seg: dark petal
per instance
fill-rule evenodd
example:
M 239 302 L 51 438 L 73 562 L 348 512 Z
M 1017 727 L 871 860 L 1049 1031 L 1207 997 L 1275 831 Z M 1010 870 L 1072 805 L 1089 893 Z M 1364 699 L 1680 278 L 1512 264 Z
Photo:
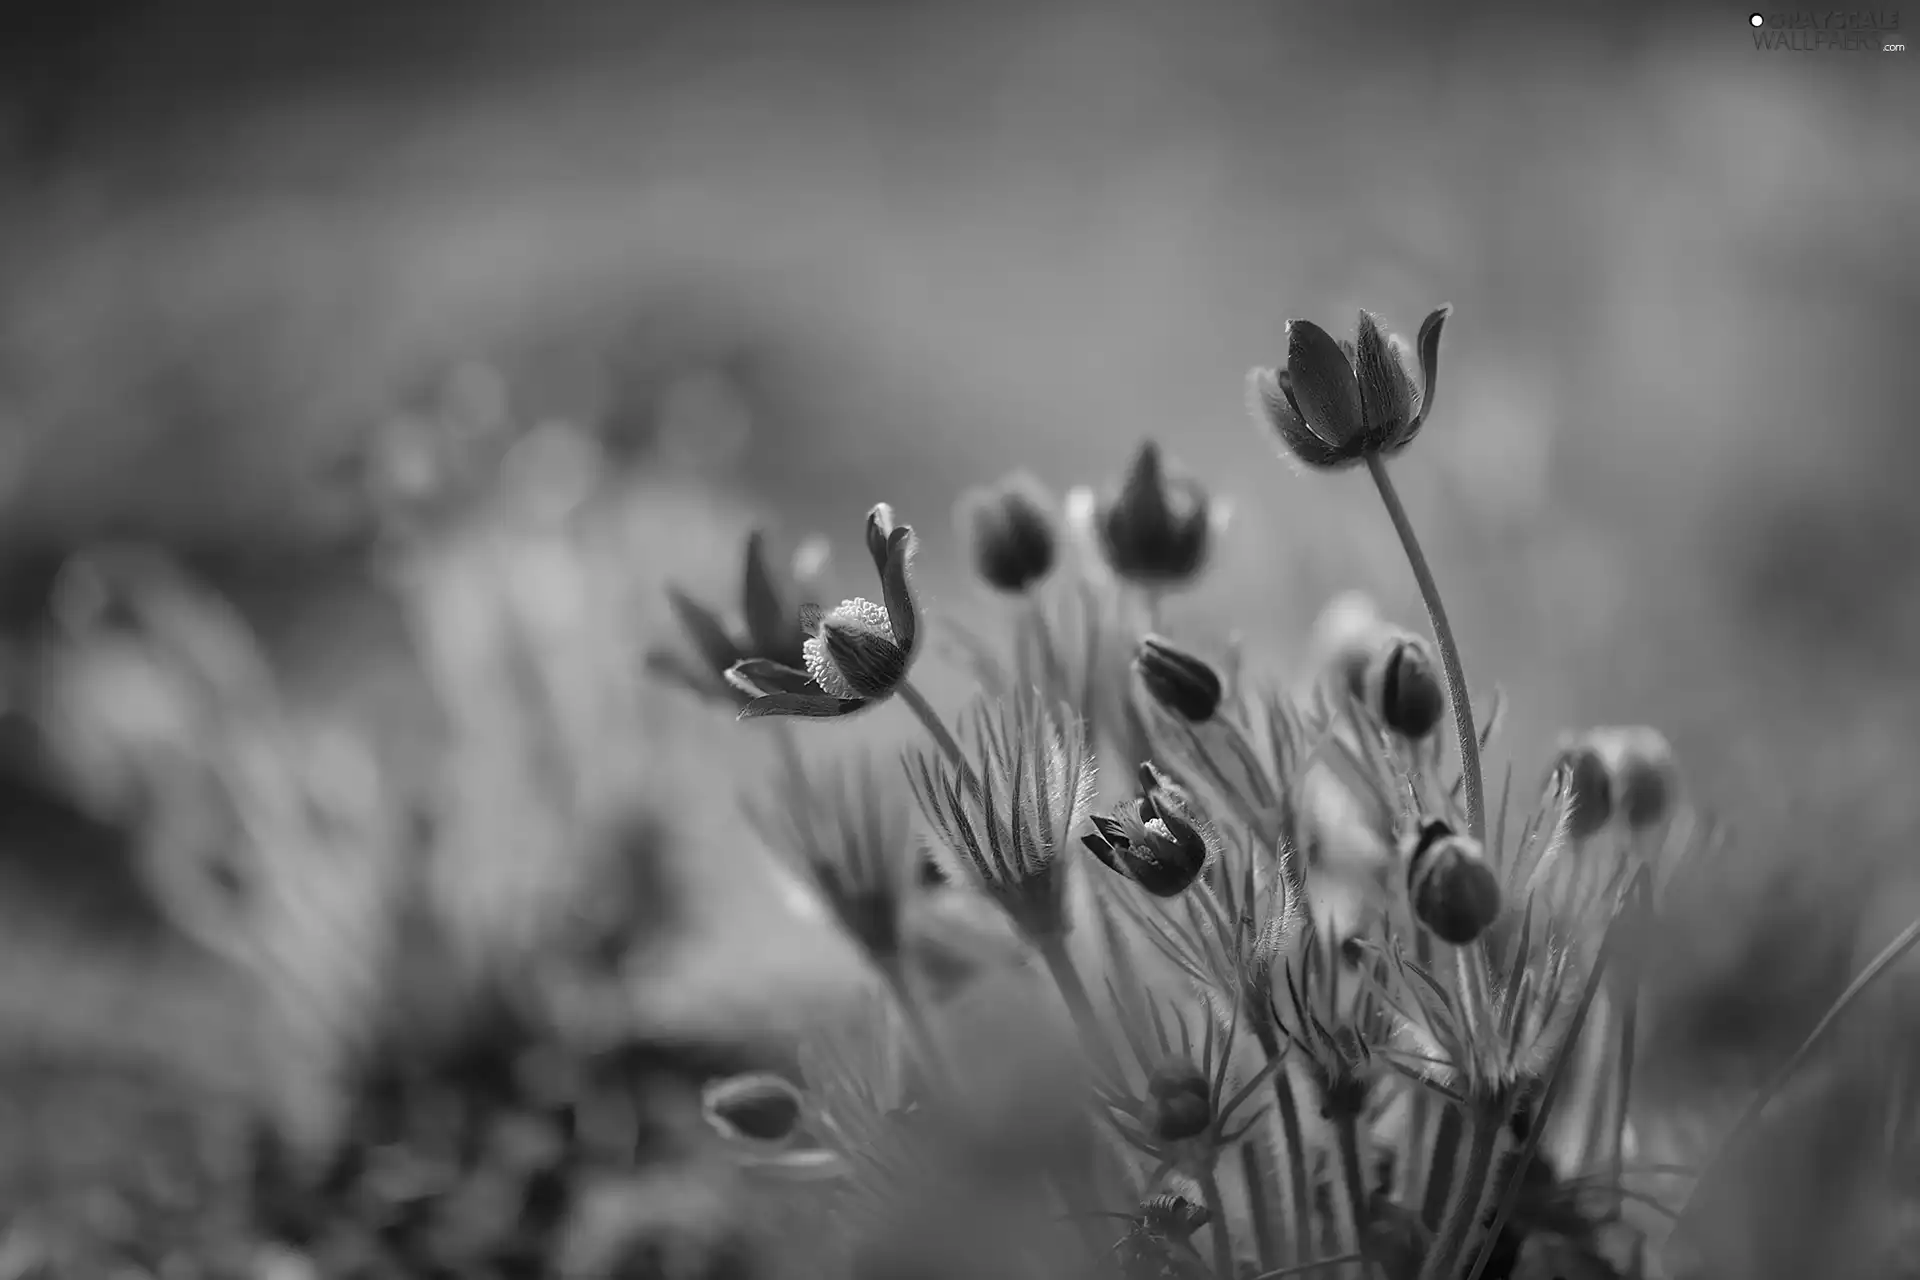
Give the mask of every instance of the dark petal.
M 1248 400 L 1250 412 L 1278 435 L 1285 450 L 1303 465 L 1315 469 L 1330 470 L 1351 464 L 1355 459 L 1347 457 L 1312 432 L 1294 402 L 1285 370 L 1263 367 L 1254 369 L 1249 378 Z
M 1124 845 L 1128 842 L 1125 824 L 1107 815 L 1096 814 L 1089 816 L 1089 822 L 1095 828 L 1098 838 L 1110 847 Z
M 728 682 L 736 688 L 750 686 L 754 696 L 772 693 L 818 693 L 822 692 L 806 672 L 764 658 L 747 658 L 733 665 L 726 673 Z
M 1165 470 L 1160 449 L 1156 441 L 1146 439 L 1138 448 L 1127 470 L 1117 502 L 1120 518 L 1135 528 L 1151 532 L 1163 529 L 1170 518 L 1167 501 Z
M 1451 313 L 1451 305 L 1444 305 L 1431 313 L 1422 324 L 1417 337 L 1417 349 L 1420 367 L 1421 387 L 1418 416 L 1411 425 L 1407 438 L 1422 425 L 1431 407 L 1436 388 L 1439 345 L 1443 326 Z
M 801 693 L 777 692 L 753 699 L 740 711 L 739 720 L 767 717 L 833 718 L 853 714 L 870 705 L 865 699 L 839 699 L 824 693 Z
M 1108 869 L 1123 876 L 1129 875 L 1121 864 L 1116 849 L 1096 835 L 1090 833 L 1082 837 L 1083 843 L 1092 854 Z
M 707 666 L 717 674 L 725 671 L 744 656 L 718 616 L 710 609 L 673 585 L 667 588 L 668 599 L 680 623 Z
M 1359 318 L 1354 366 L 1369 446 L 1373 448 L 1387 447 L 1405 434 L 1413 410 L 1411 393 L 1386 333 L 1372 314 L 1362 311 Z
M 879 503 L 872 508 L 867 518 L 865 529 L 866 543 L 877 572 L 885 577 L 892 535 L 897 527 L 897 520 L 889 503 Z
M 742 610 L 752 650 L 758 656 L 775 657 L 791 645 L 791 637 L 796 628 L 796 618 L 790 614 L 767 566 L 764 533 L 755 529 L 747 538 L 742 586 Z
M 880 562 L 883 596 L 895 642 L 909 661 L 914 653 L 918 620 L 908 580 L 908 563 L 914 548 L 914 534 L 910 525 L 893 525 L 886 537 L 884 557 Z
M 1360 436 L 1363 423 L 1359 390 L 1353 366 L 1338 344 L 1325 330 L 1308 320 L 1289 321 L 1287 370 L 1294 406 L 1312 433 L 1336 448 L 1352 444 Z

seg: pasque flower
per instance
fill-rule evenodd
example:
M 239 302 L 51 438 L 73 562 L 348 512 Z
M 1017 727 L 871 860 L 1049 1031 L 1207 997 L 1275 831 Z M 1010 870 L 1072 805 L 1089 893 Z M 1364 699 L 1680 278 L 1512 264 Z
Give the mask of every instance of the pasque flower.
M 768 563 L 765 534 L 755 529 L 746 540 L 740 591 L 740 614 L 745 634 L 738 633 L 717 612 L 676 585 L 668 587 L 668 599 L 693 649 L 693 658 L 676 650 L 658 649 L 648 655 L 649 668 L 703 695 L 732 700 L 742 705 L 756 696 L 727 679 L 728 671 L 742 661 L 757 660 L 794 668 L 804 662 L 803 646 L 808 637 L 802 625 L 797 594 L 824 558 L 823 545 L 815 538 L 802 545 L 788 574 L 777 574 Z
M 1197 479 L 1169 467 L 1158 444 L 1148 439 L 1139 446 L 1118 486 L 1097 497 L 1083 489 L 1070 497 L 1070 508 L 1075 522 L 1082 522 L 1103 562 L 1125 583 L 1162 592 L 1191 584 L 1206 567 L 1223 513 Z
M 1059 538 L 1051 498 L 1035 478 L 1019 471 L 993 485 L 967 493 L 960 504 L 963 523 L 969 536 L 974 569 L 981 579 L 996 590 L 1012 594 L 1024 593 L 1047 577 L 1056 562 Z
M 1192 723 L 1202 723 L 1212 719 L 1219 708 L 1224 692 L 1222 679 L 1218 671 L 1203 659 L 1157 636 L 1149 635 L 1142 640 L 1136 652 L 1134 668 L 1147 692 L 1160 706 Z
M 1095 830 L 1082 837 L 1084 844 L 1104 866 L 1160 898 L 1174 898 L 1194 884 L 1208 861 L 1209 849 L 1203 834 L 1150 765 L 1141 766 L 1142 791 L 1136 799 L 1121 806 L 1111 815 L 1093 815 L 1089 819 Z
M 752 696 L 740 712 L 742 719 L 770 716 L 831 717 L 852 714 L 893 695 L 904 682 L 916 651 L 918 615 L 906 572 L 915 543 L 912 527 L 897 522 L 889 504 L 876 505 L 867 517 L 866 543 L 881 580 L 884 607 L 864 598 L 850 599 L 819 616 L 807 609 L 803 624 L 808 634 L 802 646 L 803 671 L 790 664 L 757 657 L 736 662 L 727 672 L 728 682 Z
M 1406 739 L 1420 741 L 1432 733 L 1445 714 L 1446 704 L 1437 662 L 1427 641 L 1417 636 L 1403 633 L 1394 636 L 1377 650 L 1367 670 L 1364 685 L 1369 709 L 1386 728 Z
M 1495 921 L 1503 905 L 1499 881 L 1478 845 L 1438 819 L 1424 823 L 1408 842 L 1407 867 L 1408 893 L 1414 917 L 1441 941 L 1454 946 L 1464 946 L 1474 941 Z
M 1436 384 L 1440 334 L 1451 308 L 1443 306 L 1426 317 L 1413 348 L 1397 336 L 1389 337 L 1375 315 L 1362 310 L 1353 342 L 1338 341 L 1311 320 L 1289 320 L 1287 356 L 1283 366 L 1255 368 L 1249 378 L 1249 407 L 1278 434 L 1287 451 L 1302 464 L 1315 469 L 1341 469 L 1373 455 L 1388 455 L 1403 449 L 1419 431 L 1430 408 Z

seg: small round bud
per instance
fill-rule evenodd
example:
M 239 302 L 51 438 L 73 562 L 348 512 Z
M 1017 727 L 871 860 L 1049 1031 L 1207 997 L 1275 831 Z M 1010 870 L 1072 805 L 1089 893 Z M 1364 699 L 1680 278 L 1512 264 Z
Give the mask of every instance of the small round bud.
M 1434 935 L 1450 945 L 1463 947 L 1477 939 L 1496 919 L 1502 907 L 1502 895 L 1497 878 L 1475 841 L 1454 832 L 1448 824 L 1437 820 L 1426 822 L 1410 840 L 1408 855 L 1408 894 L 1414 916 Z
M 1639 727 L 1626 734 L 1616 767 L 1614 783 L 1619 811 L 1630 829 L 1641 831 L 1658 826 L 1668 818 L 1678 797 L 1678 777 L 1672 749 L 1664 736 L 1652 728 Z
M 1154 1139 L 1164 1142 L 1177 1142 L 1197 1137 L 1206 1131 L 1214 1119 L 1210 1084 L 1205 1074 L 1189 1063 L 1178 1063 L 1155 1070 L 1148 1082 L 1148 1098 L 1141 1118 Z
M 1023 473 L 1016 473 L 987 488 L 973 491 L 962 500 L 976 573 L 992 588 L 1006 593 L 1022 594 L 1048 576 L 1056 562 L 1058 539 L 1051 498 L 1035 479 Z
M 1412 741 L 1419 741 L 1431 734 L 1445 713 L 1445 697 L 1432 649 L 1422 637 L 1401 634 L 1377 652 L 1371 662 L 1366 680 L 1367 700 L 1371 710 L 1389 730 Z
M 1205 723 L 1216 714 L 1223 696 L 1223 682 L 1218 672 L 1203 659 L 1157 636 L 1142 639 L 1134 661 L 1134 667 L 1147 691 L 1156 703 L 1169 712 L 1192 723 Z
M 1563 748 L 1555 765 L 1566 791 L 1568 810 L 1568 833 L 1574 840 L 1587 840 L 1603 831 L 1613 816 L 1612 776 L 1605 759 L 1590 742 L 1580 741 Z

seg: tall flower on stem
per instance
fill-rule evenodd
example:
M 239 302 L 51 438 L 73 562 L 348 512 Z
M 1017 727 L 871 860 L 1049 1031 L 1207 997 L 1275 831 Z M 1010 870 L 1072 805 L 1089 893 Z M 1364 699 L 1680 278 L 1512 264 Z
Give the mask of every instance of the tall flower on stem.
M 1409 445 L 1426 421 L 1436 386 L 1440 335 L 1452 308 L 1443 306 L 1426 317 L 1414 346 L 1386 333 L 1375 316 L 1362 311 L 1353 342 L 1339 342 L 1311 320 L 1289 321 L 1287 357 L 1284 368 L 1255 368 L 1249 379 L 1249 403 L 1278 436 L 1287 452 L 1302 465 L 1316 470 L 1336 470 L 1364 463 L 1379 493 L 1416 577 L 1440 650 L 1456 726 L 1470 832 L 1475 840 L 1485 841 L 1485 800 L 1478 737 L 1458 648 L 1444 604 L 1421 545 L 1386 468 L 1386 460 Z

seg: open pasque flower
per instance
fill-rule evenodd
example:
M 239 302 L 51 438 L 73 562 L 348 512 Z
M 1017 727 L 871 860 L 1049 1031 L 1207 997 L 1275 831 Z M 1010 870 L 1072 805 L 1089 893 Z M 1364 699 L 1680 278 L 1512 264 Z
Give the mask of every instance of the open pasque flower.
M 814 575 L 824 557 L 822 543 L 815 538 L 802 545 L 785 580 L 769 566 L 764 532 L 755 529 L 746 540 L 742 574 L 740 612 L 745 634 L 739 634 L 714 610 L 678 587 L 668 587 L 668 599 L 691 645 L 692 655 L 662 648 L 647 655 L 650 669 L 704 696 L 747 704 L 755 695 L 727 679 L 727 672 L 741 661 L 758 660 L 793 668 L 803 664 L 807 633 L 803 630 L 797 594 Z
M 1136 799 L 1119 807 L 1112 815 L 1092 815 L 1090 821 L 1095 830 L 1082 836 L 1084 844 L 1104 866 L 1160 898 L 1175 898 L 1197 881 L 1211 853 L 1205 838 L 1150 765 L 1141 766 L 1142 790 Z
M 803 668 L 755 656 L 735 663 L 726 673 L 729 683 L 752 696 L 740 712 L 742 720 L 766 716 L 833 717 L 851 714 L 893 695 L 905 679 L 916 651 L 918 615 L 906 572 L 915 543 L 912 527 L 897 522 L 889 504 L 876 504 L 867 518 L 866 542 L 881 580 L 884 606 L 863 598 L 848 599 L 824 614 L 803 620 L 808 634 L 802 646 Z
M 1451 308 L 1444 305 L 1425 318 L 1413 348 L 1398 336 L 1389 337 L 1374 314 L 1361 311 L 1354 341 L 1339 341 L 1311 320 L 1289 320 L 1287 357 L 1283 367 L 1254 369 L 1249 378 L 1249 405 L 1277 433 L 1288 452 L 1302 464 L 1314 469 L 1339 469 L 1371 456 L 1396 453 L 1410 443 L 1423 424 L 1435 392 L 1440 334 Z

